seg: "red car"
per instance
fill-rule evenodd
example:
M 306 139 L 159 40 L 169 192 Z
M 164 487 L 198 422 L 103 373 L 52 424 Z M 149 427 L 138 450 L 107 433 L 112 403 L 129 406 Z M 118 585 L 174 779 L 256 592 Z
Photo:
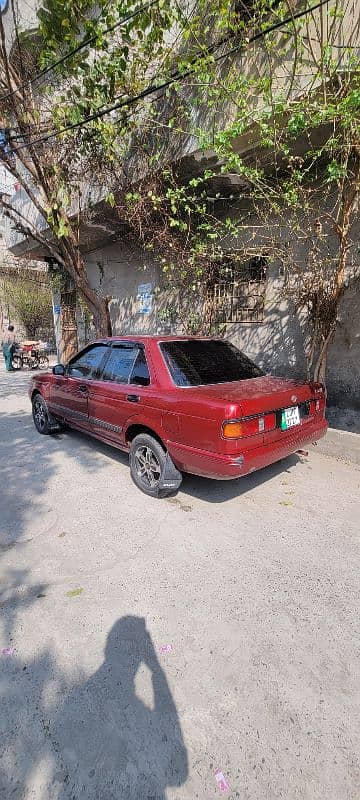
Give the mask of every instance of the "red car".
M 48 434 L 57 431 L 64 425 L 75 428 L 129 453 L 131 475 L 137 486 L 148 495 L 162 497 L 172 493 L 180 486 L 183 472 L 219 479 L 238 478 L 285 457 L 304 445 L 322 437 L 326 432 L 324 387 L 320 384 L 303 382 L 266 375 L 240 351 L 226 340 L 194 337 L 128 336 L 110 338 L 93 342 L 75 356 L 66 366 L 56 365 L 50 373 L 33 376 L 30 389 L 34 423 L 39 433 Z

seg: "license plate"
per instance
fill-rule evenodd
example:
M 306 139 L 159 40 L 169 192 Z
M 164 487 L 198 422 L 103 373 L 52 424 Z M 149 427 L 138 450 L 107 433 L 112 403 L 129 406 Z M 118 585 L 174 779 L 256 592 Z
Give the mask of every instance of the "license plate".
M 298 405 L 294 407 L 291 407 L 283 410 L 282 414 L 281 423 L 281 429 L 286 430 L 289 428 L 300 424 L 300 417 Z

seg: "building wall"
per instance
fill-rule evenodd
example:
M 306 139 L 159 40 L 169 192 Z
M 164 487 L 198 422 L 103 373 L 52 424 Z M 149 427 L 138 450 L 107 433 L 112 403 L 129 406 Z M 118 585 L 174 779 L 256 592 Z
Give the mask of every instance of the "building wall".
M 7 301 L 4 295 L 2 283 L 1 267 L 9 268 L 16 260 L 8 251 L 5 244 L 4 235 L 6 224 L 4 217 L 0 213 L 0 343 L 6 337 L 8 325 L 13 323 L 14 327 L 16 340 L 18 341 L 24 337 L 25 332 L 23 327 L 16 318 L 16 314 L 11 306 Z M 7 187 L 7 172 L 2 168 L 0 175 L 1 186 Z
M 89 278 L 91 285 L 103 294 L 113 298 L 110 304 L 110 312 L 114 335 L 120 334 L 156 332 L 161 326 L 159 314 L 161 306 L 164 302 L 164 297 L 156 298 L 156 289 L 159 285 L 160 279 L 159 270 L 152 256 L 146 254 L 131 244 L 112 244 L 92 253 L 87 256 L 87 266 Z M 141 313 L 141 304 L 138 299 L 139 286 L 149 283 L 153 286 L 152 309 L 150 313 Z
M 91 284 L 103 294 L 111 296 L 110 310 L 114 335 L 134 333 L 183 333 L 181 323 L 171 324 L 165 321 L 163 315 L 164 309 L 173 306 L 175 302 L 161 283 L 160 272 L 152 256 L 144 253 L 131 244 L 124 245 L 119 243 L 94 252 L 88 256 L 87 264 Z M 266 371 L 281 375 L 306 378 L 306 365 L 305 346 L 307 333 L 306 318 L 298 314 L 287 299 L 281 297 L 284 281 L 278 266 L 274 264 L 269 267 L 266 291 L 264 322 L 227 324 L 224 335 L 261 366 Z M 334 340 L 329 350 L 328 365 L 328 404 L 360 409 L 360 303 L 359 284 L 354 283 L 346 291 L 339 310 L 339 324 Z M 140 285 L 150 283 L 153 289 L 152 308 L 150 313 L 141 313 L 141 302 L 138 298 Z
M 273 371 L 280 375 L 291 374 L 300 378 L 306 375 L 305 339 L 306 335 L 306 319 L 297 313 L 288 299 L 282 298 L 284 279 L 279 272 L 278 264 L 271 264 L 268 269 L 266 288 L 264 321 L 251 323 L 230 323 L 225 326 L 225 336 L 228 338 L 266 371 Z
M 19 0 L 14 5 L 15 15 L 19 29 L 23 31 L 28 31 L 35 30 L 37 26 L 37 18 L 36 13 L 40 4 L 39 0 Z M 3 0 L 2 17 L 5 35 L 5 39 L 8 50 L 10 51 L 15 41 L 13 12 L 11 0 Z
M 291 375 L 298 378 L 306 377 L 306 362 L 305 347 L 307 332 L 306 319 L 297 313 L 287 300 L 277 300 L 283 282 L 270 272 L 267 284 L 265 307 L 265 318 L 264 323 L 227 325 L 225 335 L 229 339 L 265 370 L 284 376 Z M 340 304 L 337 330 L 328 352 L 327 375 L 328 405 L 346 408 L 355 408 L 360 410 L 360 299 L 359 284 L 347 288 Z
M 314 89 L 318 80 L 318 61 L 324 44 L 328 42 L 334 45 L 333 55 L 340 73 L 348 45 L 355 56 L 360 51 L 358 15 L 358 0 L 345 1 L 340 15 L 337 0 L 330 0 L 327 5 L 317 9 L 306 17 L 306 35 L 301 34 L 302 45 L 305 49 L 303 56 L 307 68 L 294 72 L 294 60 L 298 55 L 298 47 L 294 47 L 294 38 L 285 34 L 282 27 L 274 33 L 279 48 L 271 47 L 271 59 L 275 88 L 294 99 L 308 87 Z M 220 169 L 220 162 L 211 150 L 204 154 L 199 148 L 198 136 L 192 135 L 184 136 L 182 143 L 168 128 L 168 140 L 165 136 L 167 121 L 158 139 L 153 129 L 148 139 L 144 131 L 146 147 L 150 153 L 160 149 L 167 163 L 175 161 L 178 169 L 182 160 L 181 170 L 186 174 L 190 171 L 189 177 L 209 167 Z M 270 55 L 267 40 L 261 37 L 247 45 L 246 50 L 233 55 L 233 65 L 241 75 L 251 78 L 255 73 L 257 77 L 268 75 Z M 237 104 L 225 100 L 221 108 L 190 102 L 189 86 L 185 86 L 184 93 L 189 100 L 188 107 L 193 115 L 192 122 L 194 132 L 198 127 L 211 132 L 217 128 L 219 117 L 224 126 L 233 119 Z M 24 190 L 20 189 L 12 198 L 12 203 L 38 230 L 45 230 L 46 224 Z M 39 0 L 18 0 L 17 11 L 21 30 L 35 31 L 37 22 L 36 11 L 40 4 Z M 28 254 L 33 249 L 33 257 L 41 257 L 37 243 L 23 236 L 19 231 L 8 229 L 8 245 L 16 255 Z M 109 193 L 110 186 L 90 185 L 85 180 L 82 189 L 82 208 L 90 207 L 93 211 Z M 125 161 L 125 174 L 131 175 L 134 186 L 144 175 L 144 162 L 139 156 L 138 146 L 130 149 Z M 258 143 L 258 129 L 254 126 L 233 141 L 234 150 L 241 155 L 251 152 Z M 15 40 L 15 35 L 11 7 L 9 2 L 2 14 L 7 43 L 10 50 Z M 178 27 L 174 26 L 168 33 L 167 42 L 181 43 Z M 255 93 L 251 101 L 255 112 L 259 112 L 261 98 Z M 76 191 L 71 208 L 71 214 L 78 215 L 78 195 Z M 239 176 L 229 176 L 229 185 L 242 185 Z M 219 61 L 219 80 L 223 71 L 229 68 L 228 62 Z M 83 235 L 80 241 L 85 250 L 87 245 Z M 292 4 L 296 9 L 298 4 L 295 0 L 289 6 L 289 15 Z
M 351 407 L 360 411 L 360 281 L 356 280 L 347 290 L 340 304 L 338 316 L 339 320 L 336 332 L 328 353 L 328 380 L 329 404 L 344 408 Z

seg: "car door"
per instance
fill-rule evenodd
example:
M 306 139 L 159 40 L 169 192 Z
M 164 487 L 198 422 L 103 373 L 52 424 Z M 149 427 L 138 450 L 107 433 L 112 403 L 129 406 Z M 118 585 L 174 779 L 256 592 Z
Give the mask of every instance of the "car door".
M 98 380 L 93 381 L 89 393 L 89 420 L 90 426 L 95 434 L 110 442 L 121 446 L 124 442 L 124 436 L 123 432 L 125 424 L 129 418 L 137 413 L 139 407 L 146 402 L 146 397 L 149 391 L 150 375 L 143 345 L 138 342 L 114 342 L 103 366 L 101 375 Z
M 61 417 L 70 424 L 86 429 L 88 428 L 88 407 L 89 387 L 98 375 L 102 365 L 108 352 L 108 345 L 103 343 L 97 343 L 87 347 L 73 358 L 66 367 L 64 376 L 57 375 L 51 385 L 50 394 L 50 408 L 56 415 Z

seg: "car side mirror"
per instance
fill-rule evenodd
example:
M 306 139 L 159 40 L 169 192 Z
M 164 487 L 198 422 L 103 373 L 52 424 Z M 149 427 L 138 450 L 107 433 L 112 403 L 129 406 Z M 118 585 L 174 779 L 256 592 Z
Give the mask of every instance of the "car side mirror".
M 62 364 L 58 364 L 53 367 L 52 371 L 54 375 L 64 375 L 65 373 L 65 369 L 63 365 Z

